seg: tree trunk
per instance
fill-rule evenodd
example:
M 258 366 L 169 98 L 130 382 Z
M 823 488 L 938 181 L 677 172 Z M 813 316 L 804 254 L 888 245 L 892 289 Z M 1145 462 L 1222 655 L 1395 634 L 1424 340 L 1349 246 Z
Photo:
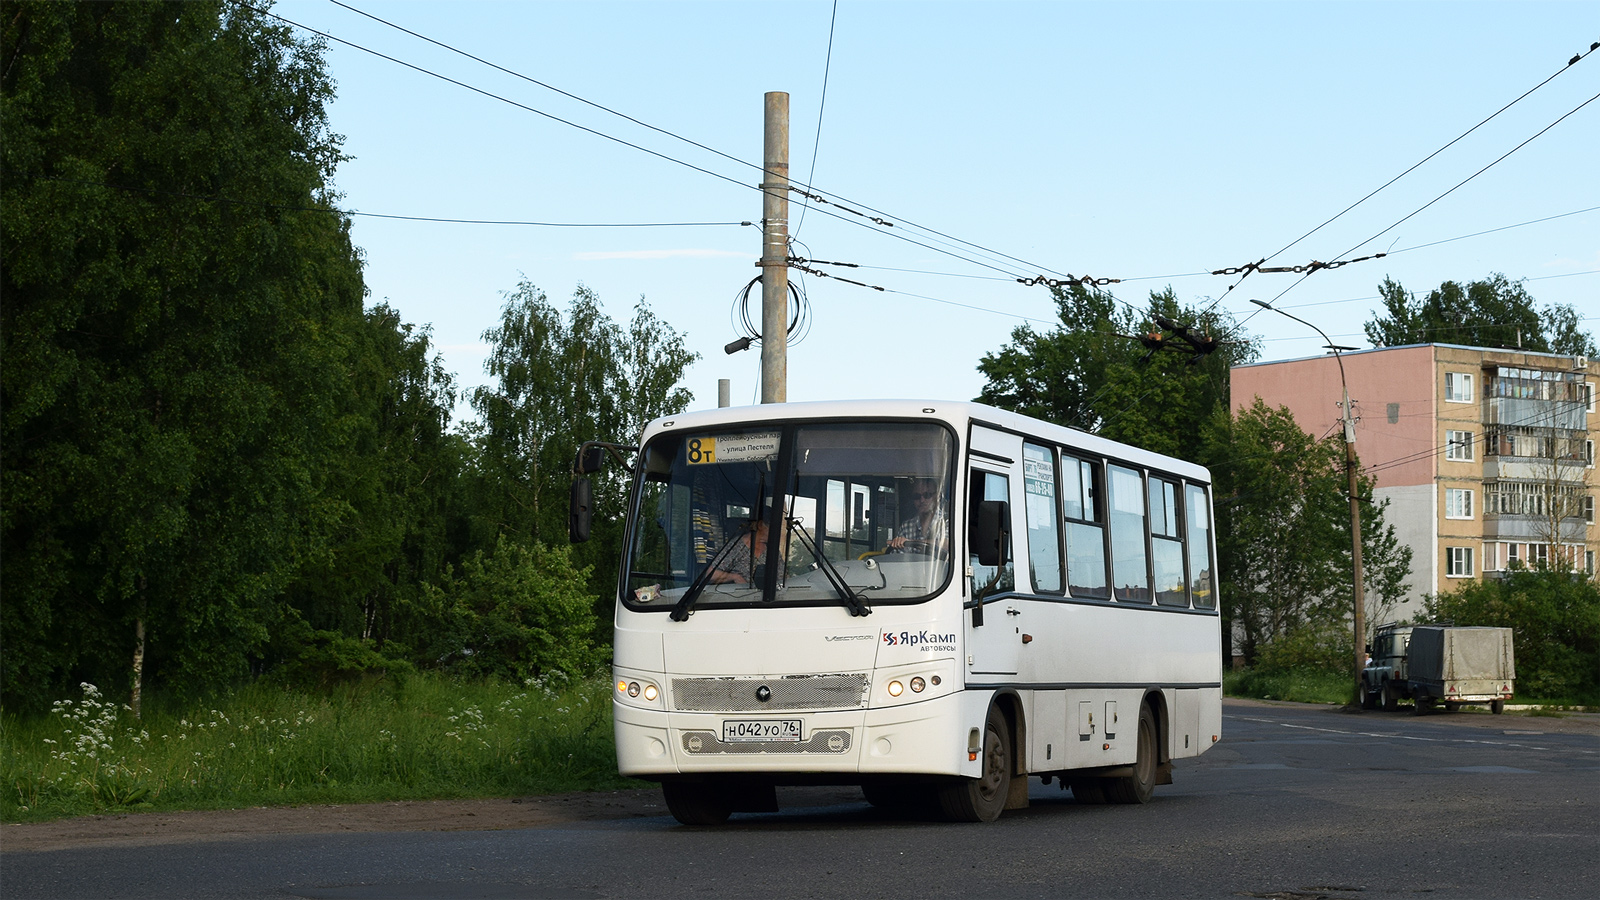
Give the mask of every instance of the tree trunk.
M 132 681 L 130 705 L 134 718 L 138 720 L 141 716 L 142 684 L 142 674 L 145 651 L 145 630 L 146 598 L 142 596 L 145 586 L 145 577 L 141 575 L 139 580 L 141 593 L 140 612 L 135 624 L 135 645 L 132 662 Z

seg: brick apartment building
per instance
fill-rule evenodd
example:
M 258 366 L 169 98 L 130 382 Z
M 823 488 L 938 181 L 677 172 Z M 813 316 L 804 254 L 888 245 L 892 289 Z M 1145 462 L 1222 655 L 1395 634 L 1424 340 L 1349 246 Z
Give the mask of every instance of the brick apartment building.
M 1512 567 L 1551 561 L 1557 553 L 1594 577 L 1600 537 L 1594 526 L 1596 416 L 1596 383 L 1600 381 L 1600 360 L 1544 353 L 1438 344 L 1424 344 L 1343 353 L 1344 371 L 1356 416 L 1356 445 L 1363 472 L 1376 478 L 1376 499 L 1392 501 L 1385 518 L 1415 554 L 1406 601 L 1453 589 L 1465 579 L 1491 577 Z M 1315 437 L 1338 433 L 1342 388 L 1338 361 L 1329 356 L 1239 366 L 1232 369 L 1231 403 L 1236 412 L 1260 397 L 1271 407 L 1286 406 L 1302 428 Z

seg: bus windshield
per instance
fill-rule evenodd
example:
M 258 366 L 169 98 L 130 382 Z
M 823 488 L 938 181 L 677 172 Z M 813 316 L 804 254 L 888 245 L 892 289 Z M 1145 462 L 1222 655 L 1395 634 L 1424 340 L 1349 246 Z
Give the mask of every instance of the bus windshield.
M 772 423 L 741 428 L 671 432 L 654 437 L 640 452 L 640 481 L 631 513 L 633 525 L 623 602 L 636 610 L 667 610 L 687 599 L 696 609 L 748 605 L 849 605 L 861 615 L 878 603 L 915 602 L 933 596 L 950 578 L 953 543 L 950 509 L 955 440 L 945 426 L 923 423 L 834 423 L 786 425 Z

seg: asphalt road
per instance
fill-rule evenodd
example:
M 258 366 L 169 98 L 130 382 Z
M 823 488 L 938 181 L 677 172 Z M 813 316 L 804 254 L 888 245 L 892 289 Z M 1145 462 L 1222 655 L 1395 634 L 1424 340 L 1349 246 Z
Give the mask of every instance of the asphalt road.
M 463 898 L 772 897 L 1032 897 L 1485 898 L 1591 897 L 1600 885 L 1600 728 L 1553 730 L 1552 720 L 1512 716 L 1355 714 L 1299 705 L 1229 704 L 1225 706 L 1224 741 L 1197 760 L 1179 761 L 1171 784 L 1145 806 L 1079 806 L 1066 791 L 1034 781 L 1031 806 L 989 825 L 954 825 L 894 819 L 837 790 L 797 789 L 780 792 L 782 813 L 738 816 L 721 829 L 685 829 L 666 816 L 594 821 L 511 831 L 286 835 L 133 847 L 97 847 L 0 854 L 0 894 L 7 898 L 196 897 L 459 900 Z

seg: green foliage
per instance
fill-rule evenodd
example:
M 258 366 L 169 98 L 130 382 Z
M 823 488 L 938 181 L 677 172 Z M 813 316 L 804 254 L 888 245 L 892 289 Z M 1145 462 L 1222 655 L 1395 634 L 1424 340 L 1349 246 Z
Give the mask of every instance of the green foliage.
M 1228 343 L 1197 361 L 1188 353 L 1146 352 L 1135 338 L 1159 330 L 1157 316 L 1187 326 L 1195 336 L 1230 337 L 1238 330 L 1230 316 L 1220 310 L 1183 307 L 1170 289 L 1151 293 L 1147 308 L 1139 313 L 1103 291 L 1077 284 L 1053 290 L 1061 326 L 1043 334 L 1026 325 L 1013 330 L 1012 342 L 997 352 L 986 354 L 977 367 L 988 380 L 977 400 L 1046 420 L 1095 432 L 1103 436 L 1181 458 L 1196 460 L 1202 424 L 1216 411 L 1227 409 L 1229 368 L 1256 358 L 1257 346 L 1248 340 Z
M 1594 580 L 1551 569 L 1516 569 L 1501 578 L 1467 582 L 1454 592 L 1428 597 L 1424 608 L 1430 621 L 1449 621 L 1457 625 L 1509 627 L 1514 630 L 1517 694 L 1545 699 L 1593 704 L 1600 701 L 1600 587 Z
M 317 48 L 245 7 L 212 3 L 28 4 L 11 7 L 3 22 L 3 246 L 0 375 L 5 510 L 0 544 L 6 595 L 3 617 L 7 648 L 0 670 L 7 701 L 40 704 L 80 678 L 124 689 L 138 619 L 149 623 L 148 672 L 192 692 L 242 675 L 300 562 L 319 553 L 342 512 L 321 490 L 348 356 L 346 336 L 362 319 L 361 264 L 341 215 L 290 209 L 326 206 L 340 139 L 328 131 L 325 106 L 332 93 Z
M 1316 672 L 1334 674 L 1353 682 L 1353 630 L 1337 619 L 1304 621 L 1260 648 L 1252 668 L 1261 675 L 1277 675 L 1298 672 Z
M 1204 460 L 1214 474 L 1223 608 L 1228 628 L 1243 645 L 1234 647 L 1253 665 L 1277 653 L 1287 661 L 1268 666 L 1276 670 L 1295 667 L 1294 659 L 1319 660 L 1333 671 L 1353 669 L 1353 633 L 1340 634 L 1339 625 L 1350 620 L 1352 573 L 1350 520 L 1343 443 L 1337 436 L 1319 442 L 1300 428 L 1286 408 L 1270 409 L 1260 399 L 1233 418 L 1217 417 L 1207 427 Z M 1363 500 L 1362 527 L 1365 588 L 1369 607 L 1390 605 L 1403 593 L 1413 551 L 1400 543 L 1385 520 L 1386 504 L 1371 504 L 1373 481 L 1361 478 L 1357 489 Z M 1322 647 L 1307 659 L 1306 642 Z M 1343 653 L 1343 665 L 1332 664 Z
M 1379 291 L 1386 311 L 1364 324 L 1366 334 L 1376 347 L 1428 343 L 1442 343 L 1495 348 L 1514 348 L 1573 355 L 1596 355 L 1596 346 L 1591 336 L 1581 330 L 1577 313 L 1572 307 L 1553 303 L 1541 311 L 1520 282 L 1512 283 L 1503 274 L 1493 273 L 1488 278 L 1463 285 L 1450 280 L 1420 299 L 1406 292 L 1397 282 L 1386 278 Z
M 1347 704 L 1355 692 L 1353 675 L 1312 668 L 1308 669 L 1269 671 L 1250 669 L 1224 672 L 1224 694 L 1231 696 L 1304 703 Z
M 593 641 L 595 627 L 592 595 L 587 591 L 588 570 L 573 567 L 567 547 L 551 548 L 539 542 L 528 548 L 501 536 L 491 556 L 478 552 L 463 562 L 459 574 L 447 572 L 440 586 L 427 586 L 427 601 L 436 611 L 438 630 L 427 638 L 425 657 L 463 676 L 495 676 L 512 681 L 545 676 L 583 676 L 591 673 L 604 657 Z
M 610 684 L 603 680 L 544 679 L 515 685 L 493 682 L 465 684 L 436 675 L 419 675 L 401 691 L 365 685 L 309 694 L 261 682 L 221 697 L 205 707 L 152 705 L 142 721 L 135 722 L 125 709 L 106 702 L 92 685 L 83 686 L 83 700 L 58 701 L 50 714 L 5 715 L 0 761 L 0 817 L 10 822 L 122 809 L 168 810 L 457 797 L 500 796 L 637 786 L 617 776 L 610 724 Z
M 334 631 L 314 630 L 291 609 L 286 612 L 285 621 L 272 631 L 271 656 L 281 662 L 267 672 L 267 682 L 296 689 L 321 691 L 371 680 L 386 679 L 395 687 L 403 687 L 415 668 L 404 659 L 390 657 L 378 652 L 371 643 Z M 391 645 L 390 651 L 405 648 Z
M 565 542 L 571 467 L 578 445 L 589 440 L 632 442 L 648 420 L 684 410 L 693 397 L 680 383 L 683 373 L 698 356 L 685 348 L 683 336 L 655 316 L 641 298 L 626 329 L 604 313 L 597 294 L 580 285 L 565 315 L 534 285 L 525 281 L 507 295 L 500 326 L 485 332 L 484 339 L 494 345 L 485 369 L 499 384 L 475 389 L 471 403 L 481 418 L 476 428 L 478 540 L 491 545 L 499 534 L 524 544 Z M 615 589 L 614 565 L 621 552 L 622 519 L 628 485 L 615 466 L 594 477 L 594 524 L 591 541 L 573 548 L 577 563 L 595 571 L 591 587 L 608 617 Z

